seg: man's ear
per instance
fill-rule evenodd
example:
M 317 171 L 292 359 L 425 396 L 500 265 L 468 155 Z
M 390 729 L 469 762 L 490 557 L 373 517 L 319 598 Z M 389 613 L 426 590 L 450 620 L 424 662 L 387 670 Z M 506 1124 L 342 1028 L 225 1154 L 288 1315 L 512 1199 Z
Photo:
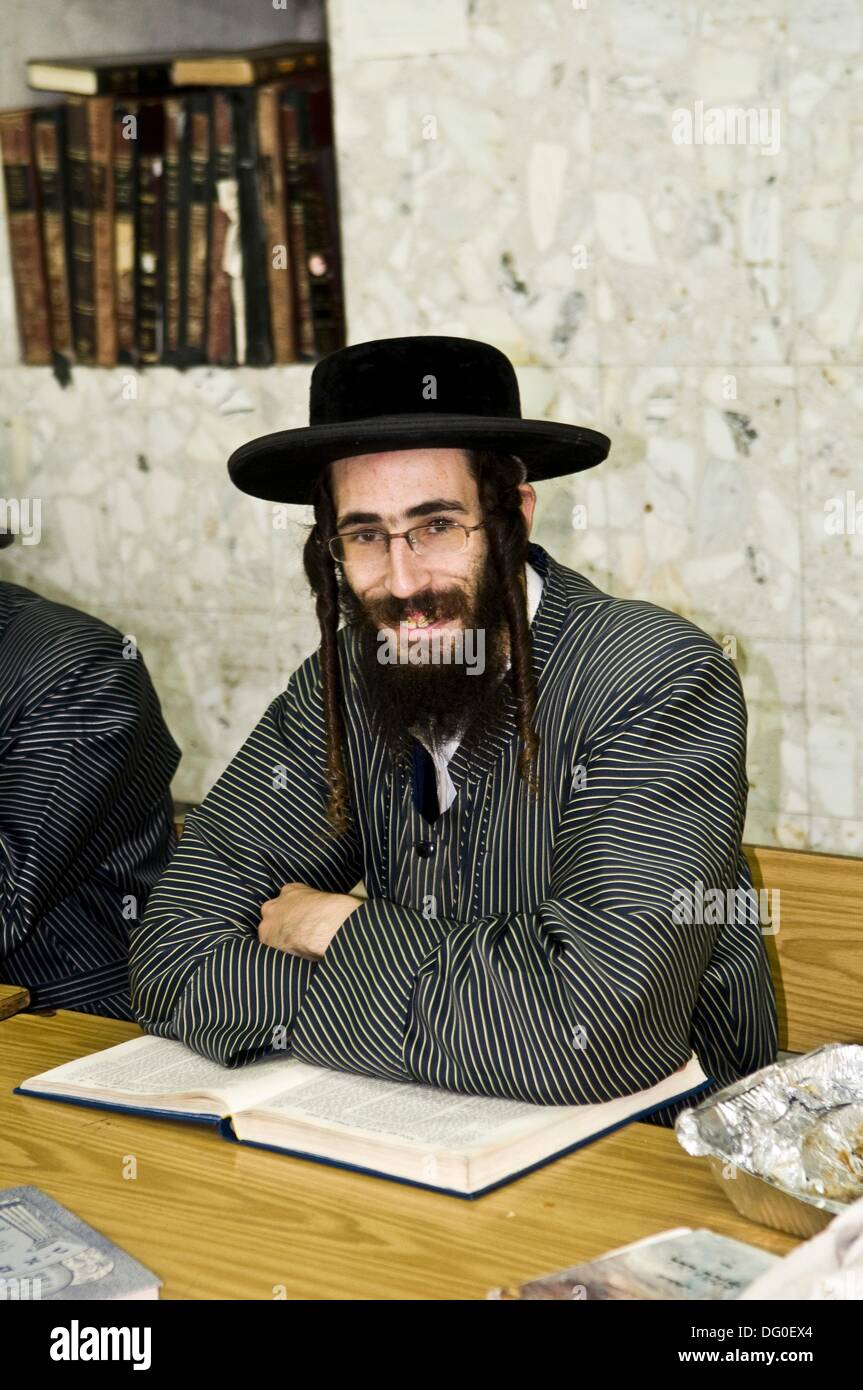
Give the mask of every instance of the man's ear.
M 522 509 L 527 527 L 528 535 L 530 535 L 536 503 L 536 493 L 534 487 L 529 483 L 523 483 L 518 486 L 522 501 Z

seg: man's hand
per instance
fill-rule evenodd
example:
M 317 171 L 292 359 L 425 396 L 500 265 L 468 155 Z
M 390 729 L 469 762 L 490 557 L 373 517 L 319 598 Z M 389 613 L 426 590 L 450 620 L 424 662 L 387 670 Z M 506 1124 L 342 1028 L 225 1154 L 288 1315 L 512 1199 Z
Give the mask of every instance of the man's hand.
M 361 902 L 351 895 L 314 890 L 301 882 L 284 885 L 278 897 L 262 903 L 258 938 L 262 943 L 295 955 L 314 960 L 320 959 L 345 919 Z

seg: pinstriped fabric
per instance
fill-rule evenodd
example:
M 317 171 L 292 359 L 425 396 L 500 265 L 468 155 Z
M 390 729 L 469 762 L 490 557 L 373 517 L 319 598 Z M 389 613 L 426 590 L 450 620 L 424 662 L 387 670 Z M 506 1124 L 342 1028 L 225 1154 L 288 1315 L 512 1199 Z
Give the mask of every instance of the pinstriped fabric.
M 369 735 L 369 710 L 351 633 L 340 632 L 340 662 L 348 687 L 346 757 L 357 814 L 354 832 L 337 840 L 325 834 L 324 730 L 318 653 L 305 660 L 196 813 L 132 938 L 132 1001 L 142 1025 L 233 1066 L 272 1049 L 274 1034 L 300 1059 L 348 1071 L 551 1105 L 598 1102 L 651 1085 L 685 1063 L 693 1047 L 718 1087 L 774 1059 L 777 1041 L 774 996 L 760 929 L 742 893 L 725 923 L 675 922 L 675 890 L 752 889 L 740 846 L 746 803 L 746 711 L 737 671 L 710 637 L 679 616 L 643 602 L 613 599 L 534 544 L 527 557 L 545 581 L 531 629 L 543 795 L 534 803 L 517 772 L 516 704 L 508 681 L 505 714 L 472 755 L 457 747 L 448 766 L 456 798 L 431 826 L 414 805 L 408 759 L 395 761 Z M 370 896 L 346 920 L 320 962 L 307 962 L 260 945 L 255 936 L 261 902 L 290 880 L 345 893 L 362 877 Z M 670 1124 L 677 1107 L 666 1107 L 657 1122 Z
M 29 987 L 34 1007 L 63 1008 L 129 1019 L 128 936 L 130 914 L 142 912 L 148 892 L 164 868 L 175 842 L 169 785 L 180 755 L 164 724 L 158 701 L 142 659 L 123 658 L 123 635 L 94 618 L 45 599 L 17 585 L 0 582 L 0 979 Z

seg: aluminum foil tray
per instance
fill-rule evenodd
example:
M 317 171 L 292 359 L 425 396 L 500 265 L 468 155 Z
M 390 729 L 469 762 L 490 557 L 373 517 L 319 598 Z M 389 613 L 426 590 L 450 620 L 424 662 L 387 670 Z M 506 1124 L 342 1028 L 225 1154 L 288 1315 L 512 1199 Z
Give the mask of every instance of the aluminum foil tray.
M 746 1218 L 787 1233 L 808 1237 L 822 1229 L 852 1201 L 863 1196 L 863 1045 L 834 1043 L 760 1069 L 679 1115 L 674 1127 L 679 1141 L 688 1154 L 707 1157 L 714 1177 L 735 1208 Z

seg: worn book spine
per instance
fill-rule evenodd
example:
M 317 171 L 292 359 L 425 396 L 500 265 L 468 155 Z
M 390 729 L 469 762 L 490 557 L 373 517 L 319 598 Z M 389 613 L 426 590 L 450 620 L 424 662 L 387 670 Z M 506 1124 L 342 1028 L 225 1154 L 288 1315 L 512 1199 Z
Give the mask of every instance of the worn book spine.
M 210 98 L 208 93 L 193 93 L 188 96 L 181 167 L 181 225 L 183 229 L 183 253 L 181 259 L 181 302 L 180 325 L 181 356 L 184 364 L 203 363 L 206 359 L 209 230 L 211 191 L 210 134 Z
M 95 293 L 93 255 L 93 227 L 89 175 L 87 98 L 70 96 L 66 104 L 66 125 L 67 131 L 66 156 L 69 199 L 71 286 L 72 296 L 72 327 L 76 360 L 83 364 L 94 364 L 96 359 Z
M 69 231 L 64 172 L 64 107 L 57 106 L 35 113 L 33 124 L 34 150 L 41 208 L 42 232 L 50 311 L 52 346 L 54 351 L 70 362 L 73 354 L 70 282 L 67 248 Z
M 96 339 L 96 363 L 103 366 L 111 366 L 117 363 L 117 339 L 114 294 L 114 211 L 113 180 L 113 101 L 110 96 L 88 98 L 87 112 L 89 179 L 92 221 L 93 274 Z
M 163 361 L 175 364 L 179 361 L 181 295 L 181 227 L 180 168 L 184 115 L 184 106 L 181 98 L 173 97 L 165 99 L 164 214 L 165 221 L 164 242 L 164 292 L 165 296 L 164 319 L 165 325 Z
M 118 361 L 133 364 L 138 360 L 137 333 L 136 292 L 137 151 L 137 121 L 138 103 L 133 101 L 124 100 L 115 102 L 113 127 L 114 229 L 114 279 L 118 349 Z
M 259 187 L 264 228 L 264 253 L 268 281 L 273 359 L 277 363 L 289 363 L 297 360 L 294 320 L 292 274 L 287 224 L 287 215 L 279 109 L 281 87 L 275 84 L 266 84 L 257 90 L 258 153 L 259 159 Z
M 148 102 L 141 103 L 138 126 L 139 149 L 138 204 L 138 240 L 136 264 L 138 317 L 138 347 L 140 361 L 149 365 L 161 361 L 164 342 L 164 257 L 163 176 L 165 133 L 164 108 L 162 102 Z
M 212 87 L 256 85 L 285 78 L 327 72 L 329 67 L 329 50 L 325 43 L 305 45 L 298 41 L 293 44 L 269 46 L 255 50 L 179 56 L 172 64 L 171 79 L 175 87 L 190 86 L 208 86 Z
M 234 118 L 237 159 L 241 246 L 242 252 L 242 289 L 245 308 L 246 342 L 245 363 L 254 366 L 269 366 L 273 360 L 271 340 L 270 312 L 266 254 L 266 237 L 261 205 L 258 155 L 256 91 L 252 87 L 232 89 L 230 97 Z
M 236 360 L 234 348 L 232 278 L 227 269 L 226 258 L 236 256 L 238 249 L 233 243 L 236 239 L 237 197 L 232 112 L 225 93 L 217 90 L 213 95 L 212 122 L 213 164 L 212 200 L 210 210 L 210 287 L 207 338 L 207 360 L 214 365 L 232 365 Z M 233 208 L 233 221 L 228 210 Z
M 41 233 L 37 183 L 33 160 L 32 113 L 28 111 L 0 113 L 0 137 L 8 215 L 13 278 L 22 356 L 24 363 L 46 366 L 52 362 L 51 329 L 48 290 Z
M 321 150 L 318 169 L 322 190 L 322 196 L 328 228 L 329 264 L 331 279 L 329 294 L 332 347 L 322 347 L 323 352 L 335 350 L 346 344 L 346 319 L 344 303 L 344 290 L 337 168 L 334 144 L 330 144 Z
M 158 94 L 171 85 L 172 58 L 150 63 L 139 61 L 113 63 L 109 57 L 103 60 L 82 61 L 79 65 L 72 61 L 65 64 L 56 62 L 57 74 L 51 86 L 36 80 L 38 69 L 51 64 L 51 60 L 33 60 L 27 64 L 27 84 L 38 90 L 49 90 L 63 92 L 74 90 L 64 79 L 64 70 L 68 72 L 71 80 L 84 75 L 92 81 L 95 94 L 115 94 L 122 97 L 135 95 Z
M 296 90 L 284 89 L 281 96 L 281 122 L 288 229 L 294 305 L 295 339 L 299 359 L 314 359 L 316 355 L 314 331 L 311 309 L 311 294 L 308 275 L 305 230 L 305 214 L 302 197 L 302 179 L 300 161 L 300 144 L 298 94 Z
M 316 352 L 320 357 L 343 345 L 343 332 L 339 254 L 339 236 L 334 205 L 335 195 L 335 167 L 330 97 L 328 90 L 308 90 L 305 98 L 306 118 L 300 125 L 300 158 L 305 216 L 305 237 L 309 279 L 311 313 L 314 330 Z
M 254 83 L 258 84 L 275 81 L 281 78 L 313 72 L 318 73 L 328 71 L 328 52 L 326 48 L 315 46 L 298 55 L 278 57 L 259 56 L 252 59 L 250 65 Z

